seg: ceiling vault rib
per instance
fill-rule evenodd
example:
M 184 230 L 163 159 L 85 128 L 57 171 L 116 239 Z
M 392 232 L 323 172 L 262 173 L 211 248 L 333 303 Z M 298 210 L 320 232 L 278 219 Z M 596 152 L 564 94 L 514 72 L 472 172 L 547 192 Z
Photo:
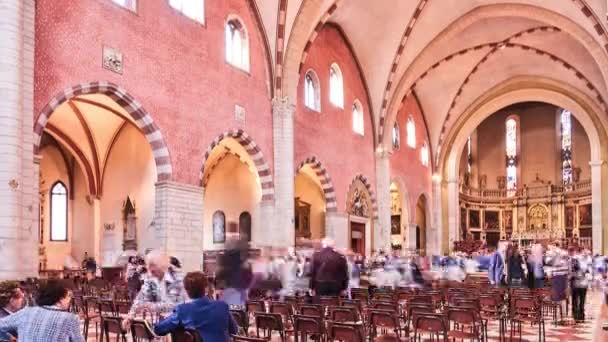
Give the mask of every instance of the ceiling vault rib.
M 101 176 L 100 189 L 103 189 L 104 185 L 105 177 L 105 171 L 108 163 L 108 159 L 113 148 L 121 133 L 126 126 L 128 121 L 129 120 L 124 120 L 118 128 L 114 133 L 113 137 L 112 137 L 105 154 L 104 159 L 103 165 L 101 171 Z
M 100 197 L 102 192 L 101 187 L 101 174 L 100 163 L 97 149 L 97 145 L 94 138 L 91 130 L 82 113 L 78 107 L 70 100 L 68 100 L 68 104 L 78 119 L 84 131 L 87 138 L 89 144 L 89 148 L 92 154 L 95 171 L 95 180 L 97 187 L 97 193 Z
M 85 98 L 75 97 L 70 99 L 71 102 L 77 102 L 89 104 L 105 110 L 113 114 L 119 118 L 127 122 L 143 134 L 146 135 L 139 126 L 134 122 L 130 120 L 128 114 L 127 116 L 112 108 L 107 105 Z
M 274 92 L 277 96 L 281 96 L 282 85 L 283 75 L 284 53 L 286 32 L 285 33 L 286 23 L 286 17 L 288 2 L 288 0 L 279 0 L 277 16 L 277 22 L 275 52 L 276 50 L 275 61 L 275 69 Z
M 539 48 L 519 43 L 506 42 L 503 46 L 506 48 L 512 48 L 516 47 L 521 49 L 524 51 L 533 52 L 539 55 L 548 57 L 553 61 L 560 63 L 565 68 L 573 72 L 577 78 L 583 81 L 588 89 L 596 95 L 595 100 L 597 100 L 605 113 L 608 113 L 605 99 L 604 98 L 597 88 L 582 72 L 572 65 L 561 58 L 553 54 Z M 452 102 L 445 118 L 440 132 L 437 151 L 440 151 L 444 135 L 447 128 L 447 122 L 458 98 L 471 76 L 476 73 L 480 65 L 486 62 L 490 56 L 498 50 L 498 47 L 482 58 L 465 79 L 458 90 Z M 438 163 L 439 154 L 437 152 L 436 161 Z
M 44 128 L 56 138 L 58 138 L 64 142 L 75 154 L 76 156 L 81 162 L 84 167 L 89 187 L 89 193 L 93 196 L 97 196 L 97 190 L 93 172 L 90 165 L 87 160 L 82 151 L 78 146 L 69 136 L 64 133 L 58 128 L 51 123 L 49 121 Z
M 388 98 L 391 91 L 398 63 L 402 55 L 405 50 L 405 46 L 421 14 L 426 5 L 431 0 L 419 0 L 419 2 L 414 13 L 410 19 L 403 34 L 398 47 L 396 51 L 387 77 L 387 81 L 383 91 L 384 92 L 380 111 L 380 117 L 378 123 L 379 132 L 378 133 L 378 141 L 380 145 L 382 142 L 384 130 L 384 123 L 388 102 Z

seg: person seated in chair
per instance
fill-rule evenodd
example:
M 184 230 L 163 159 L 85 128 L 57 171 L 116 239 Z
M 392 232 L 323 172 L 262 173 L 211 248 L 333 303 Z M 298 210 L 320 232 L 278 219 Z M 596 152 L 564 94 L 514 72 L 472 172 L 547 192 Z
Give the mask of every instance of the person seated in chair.
M 226 342 L 230 341 L 230 334 L 236 334 L 238 330 L 237 326 L 232 317 L 227 304 L 221 301 L 214 301 L 205 296 L 205 290 L 207 286 L 207 278 L 202 272 L 189 272 L 183 280 L 185 289 L 192 302 L 190 302 L 178 305 L 173 313 L 168 317 L 155 325 L 154 330 L 155 334 L 160 335 L 166 335 L 179 328 L 188 328 L 197 330 L 202 338 L 206 342 Z

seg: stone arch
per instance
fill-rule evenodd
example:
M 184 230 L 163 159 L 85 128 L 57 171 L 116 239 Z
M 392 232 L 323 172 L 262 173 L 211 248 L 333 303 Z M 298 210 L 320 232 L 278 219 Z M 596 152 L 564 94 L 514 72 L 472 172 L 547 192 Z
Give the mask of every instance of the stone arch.
M 227 138 L 231 138 L 235 140 L 245 149 L 255 165 L 260 182 L 262 191 L 262 201 L 274 200 L 274 182 L 272 176 L 270 167 L 263 155 L 262 151 L 250 135 L 245 132 L 241 129 L 231 129 L 220 134 L 211 142 L 204 156 L 200 173 L 201 183 L 204 174 L 206 162 L 214 148 L 223 140 Z
M 352 206 L 350 195 L 353 192 L 357 185 L 356 183 L 359 181 L 364 185 L 370 197 L 370 200 L 372 207 L 373 220 L 378 218 L 378 214 L 377 201 L 375 196 L 373 190 L 372 186 L 367 178 L 361 174 L 357 174 L 354 178 L 350 185 L 347 193 L 349 194 L 347 201 L 346 210 L 344 211 L 348 212 L 348 208 Z
M 322 186 L 323 191 L 325 196 L 326 206 L 327 212 L 337 212 L 337 206 L 335 189 L 328 171 L 320 160 L 319 161 L 315 155 L 311 157 L 307 158 L 298 165 L 295 173 L 297 174 L 300 169 L 306 165 L 309 165 L 315 172 Z
M 577 89 L 560 81 L 544 78 L 520 76 L 508 80 L 491 89 L 472 103 L 469 107 L 465 109 L 458 119 L 447 133 L 444 148 L 440 151 L 438 163 L 439 178 L 447 179 L 447 206 L 434 209 L 441 212 L 442 222 L 437 223 L 441 230 L 438 236 L 449 237 L 452 241 L 458 229 L 458 162 L 456 158 L 460 158 L 467 137 L 483 120 L 499 110 L 514 103 L 530 101 L 544 102 L 568 109 L 581 125 L 585 131 L 590 141 L 590 151 L 591 167 L 597 167 L 598 172 L 592 171 L 593 233 L 594 239 L 599 239 L 598 243 L 594 243 L 594 252 L 602 253 L 608 245 L 604 240 L 607 236 L 603 234 L 602 227 L 608 219 L 604 213 L 608 204 L 608 193 L 602 185 L 605 180 L 605 162 L 608 155 L 608 134 L 606 128 L 608 124 L 608 119 L 605 112 L 598 103 Z
M 409 193 L 406 186 L 404 180 L 399 176 L 395 176 L 391 178 L 391 183 L 396 184 L 400 195 L 401 204 L 402 210 L 403 215 L 403 208 L 405 208 L 405 220 L 402 220 L 403 223 L 408 224 L 412 223 L 414 215 L 412 215 L 412 210 L 410 198 Z
M 157 181 L 166 181 L 172 179 L 172 164 L 170 159 L 169 150 L 165 142 L 160 129 L 149 114 L 138 101 L 125 90 L 119 86 L 113 83 L 105 81 L 96 81 L 94 82 L 79 84 L 65 89 L 53 97 L 43 109 L 33 127 L 34 135 L 34 150 L 37 154 L 40 144 L 42 135 L 49 118 L 60 105 L 71 98 L 81 95 L 98 93 L 108 96 L 124 109 L 134 120 L 141 131 L 142 131 L 150 145 L 156 163 Z
M 389 103 L 387 111 L 380 111 L 378 130 L 379 141 L 384 142 L 387 136 L 384 132 L 391 129 L 403 98 L 412 90 L 419 75 L 424 75 L 423 71 L 415 67 L 423 65 L 419 62 L 424 59 L 435 59 L 432 53 L 433 48 L 438 46 L 454 32 L 463 28 L 482 18 L 488 18 L 510 16 L 529 18 L 557 28 L 572 37 L 588 51 L 601 72 L 604 80 L 608 80 L 608 55 L 602 45 L 584 28 L 580 24 L 548 8 L 525 4 L 490 4 L 477 7 L 450 23 L 433 41 L 422 50 L 400 78 L 394 81 L 397 85 L 389 98 Z M 582 6 L 581 11 L 585 12 L 586 7 Z

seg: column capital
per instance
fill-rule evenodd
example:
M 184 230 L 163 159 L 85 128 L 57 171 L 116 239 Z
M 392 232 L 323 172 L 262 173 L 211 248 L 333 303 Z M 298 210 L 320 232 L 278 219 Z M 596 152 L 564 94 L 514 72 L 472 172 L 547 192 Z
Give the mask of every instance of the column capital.
M 291 116 L 294 114 L 295 110 L 295 105 L 291 103 L 291 102 L 287 96 L 283 96 L 285 97 L 274 97 L 272 100 L 272 110 L 274 115 L 278 115 L 285 116 L 289 115 Z
M 591 167 L 595 167 L 604 165 L 606 162 L 603 160 L 592 160 L 594 161 L 590 161 L 589 164 Z

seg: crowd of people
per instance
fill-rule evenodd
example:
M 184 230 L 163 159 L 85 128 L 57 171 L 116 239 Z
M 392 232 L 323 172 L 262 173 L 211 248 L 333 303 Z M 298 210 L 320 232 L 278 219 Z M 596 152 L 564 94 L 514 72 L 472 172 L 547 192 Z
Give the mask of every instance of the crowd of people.
M 179 259 L 152 250 L 145 257 L 133 256 L 129 258 L 125 271 L 127 287 L 132 303 L 130 311 L 123 321 L 125 330 L 133 318 L 143 312 L 164 313 L 165 318 L 152 327 L 156 335 L 165 335 L 180 327 L 196 329 L 205 341 L 230 341 L 229 335 L 237 333 L 237 327 L 228 309 L 235 307 L 243 307 L 250 296 L 262 296 L 274 298 L 297 295 L 306 296 L 312 302 L 320 296 L 348 295 L 351 288 L 365 287 L 425 287 L 436 281 L 463 282 L 468 274 L 483 275 L 484 271 L 493 286 L 543 288 L 550 278 L 552 298 L 557 301 L 566 299 L 569 288 L 572 300 L 572 317 L 577 321 L 585 321 L 586 290 L 591 287 L 605 287 L 607 266 L 606 258 L 575 247 L 564 249 L 557 244 L 542 245 L 536 244 L 520 250 L 517 245 L 504 241 L 494 250 L 480 250 L 472 254 L 457 253 L 447 256 L 422 257 L 397 250 L 387 253 L 381 250 L 376 251 L 369 257 L 336 250 L 331 239 L 324 239 L 318 248 L 277 250 L 269 249 L 253 254 L 247 243 L 239 240 L 229 241 L 224 252 L 218 258 L 215 275 L 192 272 L 184 274 Z M 14 341 L 17 337 L 24 341 L 84 341 L 77 316 L 68 311 L 72 298 L 72 290 L 63 280 L 49 280 L 39 288 L 34 306 L 25 306 L 25 295 L 18 282 L 0 282 L 0 341 Z

